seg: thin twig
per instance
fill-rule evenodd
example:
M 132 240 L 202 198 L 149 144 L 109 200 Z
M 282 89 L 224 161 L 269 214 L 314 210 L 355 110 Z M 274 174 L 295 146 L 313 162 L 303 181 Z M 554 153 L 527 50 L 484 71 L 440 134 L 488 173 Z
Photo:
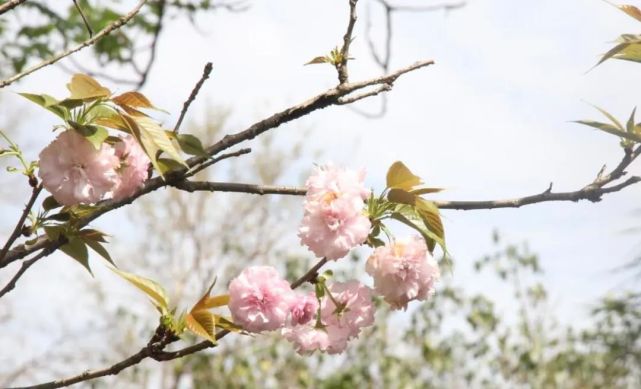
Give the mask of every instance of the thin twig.
M 89 22 L 84 13 L 82 9 L 77 2 L 77 0 L 73 0 L 73 2 L 84 23 L 87 30 L 90 38 L 93 37 L 93 31 Z
M 0 89 L 40 69 L 53 64 L 62 59 L 86 47 L 93 45 L 105 36 L 120 28 L 131 20 L 140 10 L 147 0 L 141 0 L 130 12 L 110 24 L 91 38 L 79 44 L 74 47 L 63 52 L 55 55 L 49 59 L 23 71 L 7 79 L 0 81 Z
M 27 0 L 10 0 L 5 3 L 0 5 L 0 15 L 1 15 L 9 11 L 19 5 L 25 2 Z
M 148 76 L 155 61 L 157 49 L 158 40 L 163 27 L 163 23 L 165 12 L 166 0 L 160 0 L 158 3 L 158 19 L 153 31 L 152 42 L 150 46 L 150 53 L 145 68 L 140 75 L 140 79 L 137 84 L 136 89 L 140 89 L 147 82 Z
M 174 134 L 178 133 L 179 129 L 188 110 L 190 105 L 194 100 L 199 92 L 199 91 L 204 83 L 209 77 L 211 73 L 212 69 L 212 63 L 208 62 L 203 69 L 203 73 L 200 79 L 196 84 L 192 90 L 188 98 L 184 103 L 178 120 L 173 130 Z
M 41 259 L 49 255 L 54 249 L 45 249 L 33 258 L 23 262 L 22 263 L 20 268 L 12 278 L 0 291 L 0 298 L 15 288 L 17 282 L 28 269 L 34 264 Z
M 199 165 L 195 168 L 188 172 L 184 177 L 185 178 L 191 177 L 210 166 L 223 160 L 244 155 L 251 153 L 252 149 L 250 148 L 244 148 L 237 151 L 223 154 L 217 157 L 213 158 L 206 162 Z
M 350 12 L 349 16 L 349 20 L 346 32 L 343 38 L 343 45 L 341 49 L 341 60 L 336 66 L 338 73 L 339 84 L 346 84 L 349 80 L 349 76 L 348 72 L 347 63 L 349 59 L 349 50 L 351 43 L 353 39 L 352 36 L 354 27 L 357 19 L 356 12 L 356 5 L 358 0 L 349 0 Z
M 22 231 L 23 226 L 34 204 L 43 188 L 41 184 L 34 186 L 31 195 L 12 233 L 1 250 L 0 253 L 0 263 L 2 262 L 11 246 L 20 235 Z
M 370 91 L 360 94 L 339 99 L 337 105 L 345 105 L 350 104 L 368 97 L 372 97 L 391 90 L 392 86 L 388 84 L 384 84 Z
M 577 202 L 581 200 L 587 200 L 593 202 L 601 201 L 602 195 L 615 192 L 631 185 L 641 182 L 641 177 L 634 176 L 619 184 L 608 187 L 587 186 L 577 191 L 569 192 L 552 192 L 547 190 L 539 194 L 519 198 L 499 200 L 477 201 L 434 201 L 438 208 L 442 209 L 465 210 L 474 210 L 504 208 L 518 208 L 527 205 L 546 202 L 559 201 L 568 201 Z

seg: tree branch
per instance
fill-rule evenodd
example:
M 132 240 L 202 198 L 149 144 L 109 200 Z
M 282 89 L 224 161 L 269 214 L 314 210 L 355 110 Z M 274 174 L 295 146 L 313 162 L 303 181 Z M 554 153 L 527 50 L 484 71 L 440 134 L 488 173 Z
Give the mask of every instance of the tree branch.
M 154 27 L 152 42 L 150 46 L 150 53 L 145 68 L 140 75 L 140 79 L 137 84 L 135 88 L 139 89 L 143 87 L 147 80 L 152 67 L 155 62 L 156 54 L 157 50 L 157 46 L 160 34 L 163 28 L 163 23 L 165 12 L 166 0 L 160 0 L 158 4 L 158 19 L 157 23 Z
M 0 252 L 0 263 L 2 262 L 11 246 L 20 235 L 21 234 L 24 223 L 43 188 L 41 184 L 33 187 L 32 194 L 25 207 L 12 233 L 8 239 Z
M 81 17 L 86 28 L 90 38 L 93 37 L 93 30 L 86 17 L 82 9 L 78 3 L 77 0 L 73 0 L 74 5 Z
M 0 89 L 40 69 L 55 63 L 61 59 L 66 57 L 86 47 L 93 45 L 105 36 L 120 28 L 131 20 L 148 0 L 141 0 L 129 13 L 121 17 L 107 26 L 102 30 L 91 38 L 79 44 L 74 47 L 63 52 L 55 55 L 49 59 L 23 71 L 7 79 L 0 81 Z
M 243 193 L 263 195 L 271 194 L 286 195 L 304 196 L 306 192 L 305 188 L 278 186 L 261 185 L 240 183 L 220 182 L 208 182 L 180 181 L 171 185 L 177 188 L 189 192 L 203 191 L 220 192 L 228 192 Z
M 192 90 L 188 98 L 184 103 L 178 120 L 173 130 L 174 134 L 177 134 L 185 116 L 191 104 L 195 99 L 205 81 L 209 78 L 212 70 L 212 63 L 208 62 L 203 69 L 203 73 L 200 79 L 196 84 Z
M 28 386 L 14 389 L 53 389 L 72 385 L 81 382 L 109 375 L 114 375 L 125 369 L 133 366 L 139 363 L 146 358 L 151 358 L 157 361 L 166 361 L 180 358 L 217 345 L 209 341 L 203 341 L 176 351 L 166 352 L 162 350 L 169 344 L 180 339 L 161 325 L 160 324 L 150 342 L 139 351 L 131 356 L 115 364 L 108 368 L 92 371 L 88 371 L 72 377 L 32 386 Z M 327 258 L 322 258 L 307 272 L 296 280 L 291 285 L 292 289 L 296 289 L 304 283 L 313 281 L 317 277 L 319 269 L 327 263 Z M 223 330 L 216 333 L 215 337 L 216 341 L 221 339 L 230 333 L 228 330 Z
M 211 157 L 242 142 L 250 140 L 263 133 L 315 111 L 334 105 L 339 105 L 339 99 L 352 93 L 371 86 L 387 84 L 392 85 L 402 75 L 433 64 L 432 60 L 424 60 L 400 69 L 386 75 L 371 79 L 357 82 L 349 82 L 330 89 L 302 103 L 290 107 L 267 118 L 255 123 L 245 130 L 234 134 L 227 135 L 206 150 L 208 156 L 198 156 L 190 158 L 186 162 L 190 169 L 197 170 L 200 165 L 208 163 Z M 148 180 L 140 190 L 128 198 L 118 201 L 107 200 L 96 205 L 96 210 L 78 222 L 79 228 L 84 226 L 106 213 L 131 203 L 139 197 L 182 180 L 189 174 L 188 169 L 168 173 L 165 178 L 157 177 Z M 0 268 L 4 267 L 31 254 L 44 248 L 58 249 L 62 243 L 48 241 L 45 236 L 28 248 L 23 245 L 9 251 L 4 260 L 0 262 Z
M 17 282 L 28 269 L 34 264 L 41 259 L 47 256 L 52 252 L 58 247 L 54 248 L 46 248 L 33 258 L 23 262 L 20 268 L 16 274 L 12 278 L 0 291 L 0 298 L 15 288 Z
M 541 193 L 523 197 L 510 199 L 479 201 L 435 201 L 434 203 L 441 209 L 466 210 L 475 210 L 501 208 L 516 208 L 526 205 L 555 201 L 573 201 L 588 200 L 594 202 L 600 201 L 603 195 L 616 192 L 641 181 L 641 177 L 633 176 L 616 185 L 606 186 L 626 175 L 626 169 L 641 153 L 641 145 L 634 150 L 627 149 L 624 156 L 617 166 L 609 173 L 605 174 L 603 168 L 593 182 L 576 191 L 564 192 L 552 192 L 552 185 Z M 307 190 L 303 187 L 270 186 L 241 183 L 215 182 L 197 182 L 181 181 L 173 184 L 176 188 L 190 192 L 199 191 L 212 191 L 235 192 L 264 195 L 269 194 L 305 196 Z
M 344 84 L 348 82 L 349 77 L 348 72 L 347 63 L 349 59 L 349 50 L 351 43 L 353 39 L 352 36 L 354 27 L 357 19 L 356 12 L 356 5 L 358 0 L 348 0 L 350 8 L 349 20 L 346 32 L 343 38 L 343 45 L 341 49 L 341 60 L 336 66 L 338 73 L 339 84 Z
M 5 3 L 0 5 L 0 15 L 1 15 L 9 11 L 19 5 L 25 2 L 27 0 L 10 0 Z

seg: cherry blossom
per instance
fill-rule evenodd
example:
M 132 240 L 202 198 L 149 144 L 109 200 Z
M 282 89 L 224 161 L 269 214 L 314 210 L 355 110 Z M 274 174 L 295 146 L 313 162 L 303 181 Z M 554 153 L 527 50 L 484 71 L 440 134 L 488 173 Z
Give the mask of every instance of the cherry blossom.
M 361 244 L 367 239 L 371 226 L 370 220 L 364 212 L 364 202 L 371 192 L 363 186 L 364 170 L 356 171 L 339 168 L 331 164 L 317 167 L 306 183 L 307 191 L 305 202 L 305 212 L 298 234 L 302 243 L 308 247 L 316 256 L 334 260 L 342 258 L 353 248 Z
M 119 181 L 116 169 L 119 165 L 119 160 L 113 147 L 103 143 L 98 150 L 86 139 L 74 130 L 66 130 L 40 152 L 39 173 L 44 188 L 48 190 L 59 203 L 65 205 L 86 204 L 98 202 L 108 194 Z
M 120 160 L 120 166 L 117 171 L 120 178 L 119 182 L 113 191 L 113 199 L 117 201 L 132 195 L 139 189 L 147 178 L 149 166 L 151 161 L 137 141 L 130 135 L 125 135 L 114 145 L 116 155 Z
M 291 322 L 294 324 L 305 324 L 311 320 L 315 315 L 319 305 L 316 297 L 312 292 L 307 294 L 299 294 L 295 295 L 290 308 L 291 316 Z
M 241 274 L 232 280 L 229 287 L 229 306 L 234 322 L 240 325 L 244 329 L 250 332 L 258 332 L 275 330 L 284 326 L 290 311 L 291 302 L 293 297 L 290 285 L 286 280 L 282 279 L 275 268 L 268 266 L 251 266 L 244 269 Z
M 409 301 L 416 300 L 424 300 L 434 293 L 434 286 L 440 275 L 438 265 L 427 249 L 424 239 L 418 236 L 409 239 L 399 240 L 385 246 L 377 248 L 367 261 L 366 270 L 374 279 L 375 291 L 382 296 L 387 303 L 394 309 L 406 309 Z

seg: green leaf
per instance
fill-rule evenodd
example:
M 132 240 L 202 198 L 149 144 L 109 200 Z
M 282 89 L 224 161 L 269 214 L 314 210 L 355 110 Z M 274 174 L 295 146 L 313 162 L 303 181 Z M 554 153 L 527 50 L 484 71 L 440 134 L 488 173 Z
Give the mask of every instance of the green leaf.
M 407 191 L 411 190 L 415 187 L 424 183 L 421 178 L 415 175 L 400 161 L 395 161 L 390 167 L 387 174 L 386 178 L 387 188 L 395 188 L 402 189 Z
M 107 242 L 105 238 L 108 235 L 98 230 L 88 228 L 82 230 L 78 232 L 79 237 L 80 237 L 85 241 L 93 241 L 102 243 L 106 243 Z
M 172 171 L 176 171 L 179 170 L 184 169 L 184 166 L 178 162 L 174 160 L 166 158 L 160 158 L 156 161 L 160 169 L 159 170 L 161 174 L 163 176 Z
M 436 244 L 438 244 L 446 254 L 447 250 L 444 240 L 427 226 L 424 217 L 420 214 L 418 210 L 410 206 L 404 205 L 397 207 L 396 211 L 392 212 L 390 217 L 414 229 L 422 235 L 426 242 L 430 251 L 434 250 Z
M 429 188 L 425 187 L 427 188 L 423 188 L 412 190 L 411 189 L 410 193 L 418 196 L 419 195 L 427 194 L 436 193 L 440 192 L 444 190 L 443 188 Z
M 110 255 L 106 249 L 100 242 L 96 241 L 85 241 L 85 242 L 91 249 L 102 257 L 115 267 L 116 266 L 113 260 Z
M 417 203 L 417 210 L 420 215 L 423 219 L 427 228 L 434 233 L 442 240 L 444 245 L 445 240 L 445 236 L 444 227 L 440 216 L 440 212 L 437 206 L 433 202 L 418 198 Z
M 102 147 L 102 143 L 106 140 L 109 135 L 108 131 L 103 127 L 92 125 L 83 125 L 73 121 L 69 120 L 68 122 L 70 126 L 80 134 L 92 144 L 97 151 Z
M 635 142 L 641 142 L 641 135 L 634 133 L 630 133 L 620 130 L 613 126 L 608 124 L 592 121 L 579 120 L 574 122 L 580 124 L 596 128 L 600 130 L 620 137 L 626 139 L 631 140 Z
M 59 239 L 61 234 L 64 232 L 64 228 L 61 226 L 45 226 L 44 229 L 45 233 L 47 236 L 48 240 L 53 242 L 58 240 Z
M 177 140 L 183 152 L 190 155 L 201 156 L 208 156 L 203 146 L 201 141 L 195 136 L 190 134 L 180 134 L 177 136 Z
M 69 118 L 70 114 L 68 109 L 60 104 L 59 104 L 58 100 L 48 95 L 44 94 L 38 95 L 39 94 L 22 93 L 18 94 L 22 96 L 46 109 L 53 113 L 65 121 Z
M 624 131 L 624 128 L 620 122 L 612 115 L 608 112 L 601 108 L 597 106 L 592 106 L 596 109 L 609 119 L 619 130 Z
M 168 136 L 158 123 L 147 117 L 133 117 L 124 113 L 122 117 L 126 123 L 132 134 L 141 145 L 149 157 L 154 167 L 162 174 L 164 174 L 158 162 L 158 156 L 159 151 L 165 152 L 169 158 L 180 163 L 184 166 L 187 166 L 174 145 Z
M 67 236 L 68 242 L 64 245 L 60 247 L 60 250 L 77 261 L 87 269 L 89 273 L 93 275 L 88 262 L 88 252 L 86 244 L 79 238 L 75 236 Z
M 626 124 L 626 132 L 634 134 L 635 132 L 635 119 L 636 107 L 635 107 L 632 112 L 630 117 Z
M 641 43 L 627 43 L 624 47 L 617 52 L 613 57 L 614 59 L 630 61 L 639 63 L 641 60 Z
M 218 315 L 215 314 L 213 315 L 216 321 L 216 326 L 225 330 L 232 332 L 241 332 L 243 328 L 232 322 L 231 318 L 228 318 Z
M 127 124 L 122 117 L 120 113 L 113 108 L 109 106 L 103 104 L 99 104 L 91 109 L 90 112 L 91 115 L 89 121 L 94 124 L 103 126 L 119 130 L 126 132 L 131 132 Z
M 74 109 L 81 106 L 85 103 L 82 99 L 71 99 L 67 98 L 59 102 L 59 105 L 70 110 Z
M 45 211 L 49 211 L 60 207 L 63 206 L 57 202 L 53 196 L 47 196 L 43 201 L 42 206 Z
M 111 270 L 129 282 L 149 296 L 152 302 L 164 316 L 169 312 L 169 301 L 165 291 L 159 284 L 152 280 L 129 273 L 118 269 L 112 266 Z
M 387 197 L 389 201 L 396 203 L 411 205 L 414 205 L 417 199 L 417 196 L 402 189 L 392 188 L 388 193 Z

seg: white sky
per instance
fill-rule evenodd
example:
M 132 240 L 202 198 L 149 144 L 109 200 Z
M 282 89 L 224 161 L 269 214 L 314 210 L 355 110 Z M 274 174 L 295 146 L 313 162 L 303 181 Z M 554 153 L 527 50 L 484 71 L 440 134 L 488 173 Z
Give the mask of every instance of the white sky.
M 613 167 L 622 155 L 616 138 L 569 122 L 578 119 L 602 119 L 586 101 L 600 106 L 625 119 L 638 100 L 634 86 L 641 82 L 640 64 L 611 61 L 585 74 L 619 34 L 637 32 L 641 25 L 601 0 L 470 0 L 467 7 L 445 15 L 441 12 L 418 15 L 396 15 L 392 68 L 401 67 L 420 59 L 434 59 L 438 64 L 400 78 L 391 93 L 387 117 L 370 121 L 342 107 L 331 107 L 278 130 L 282 144 L 303 128 L 313 127 L 309 142 L 324 150 L 327 158 L 347 166 L 368 168 L 368 183 L 380 191 L 386 168 L 399 158 L 434 186 L 449 188 L 440 198 L 477 200 L 522 196 L 541 192 L 553 181 L 555 190 L 576 190 L 592 180 L 604 162 Z M 196 117 L 209 103 L 233 108 L 231 132 L 243 129 L 261 117 L 311 97 L 336 84 L 336 73 L 328 66 L 301 66 L 311 58 L 325 53 L 340 42 L 347 18 L 346 0 L 255 0 L 250 11 L 237 14 L 222 13 L 198 19 L 201 36 L 184 20 L 168 26 L 163 34 L 156 64 L 143 93 L 176 116 L 207 60 L 214 62 L 214 71 L 191 113 Z M 532 205 L 519 210 L 444 211 L 448 244 L 458 266 L 452 275 L 458 283 L 473 289 L 490 289 L 499 296 L 502 290 L 475 278 L 466 265 L 491 250 L 491 231 L 497 228 L 509 242 L 528 241 L 533 251 L 539 253 L 555 308 L 564 321 L 572 322 L 586 315 L 586 304 L 607 292 L 634 284 L 608 272 L 634 258 L 639 237 L 621 232 L 639 223 L 630 213 L 637 208 L 641 185 L 605 197 L 601 203 L 571 203 Z M 24 307 L 25 313 L 15 312 L 14 324 L 34 313 L 26 310 L 38 306 L 33 297 L 45 292 L 53 299 L 46 311 L 54 314 L 69 302 L 64 297 L 80 293 L 71 280 L 82 270 L 70 260 L 57 258 L 35 266 L 7 300 Z M 360 2 L 361 23 L 357 27 L 352 52 L 356 60 L 350 63 L 351 79 L 358 80 L 377 75 L 363 38 L 366 0 Z M 14 91 L 38 91 L 63 96 L 66 76 L 53 66 L 10 88 Z M 40 116 L 42 112 L 4 90 L 3 102 Z M 35 145 L 47 143 L 48 122 L 22 130 L 39 134 Z M 117 236 L 115 217 L 98 225 Z M 7 228 L 15 216 L 3 210 L 2 223 Z M 364 109 L 376 109 L 377 101 L 358 105 Z M 301 185 L 297 176 L 282 184 Z M 631 169 L 634 174 L 641 173 L 637 163 Z M 509 305 L 501 308 L 509 314 Z

